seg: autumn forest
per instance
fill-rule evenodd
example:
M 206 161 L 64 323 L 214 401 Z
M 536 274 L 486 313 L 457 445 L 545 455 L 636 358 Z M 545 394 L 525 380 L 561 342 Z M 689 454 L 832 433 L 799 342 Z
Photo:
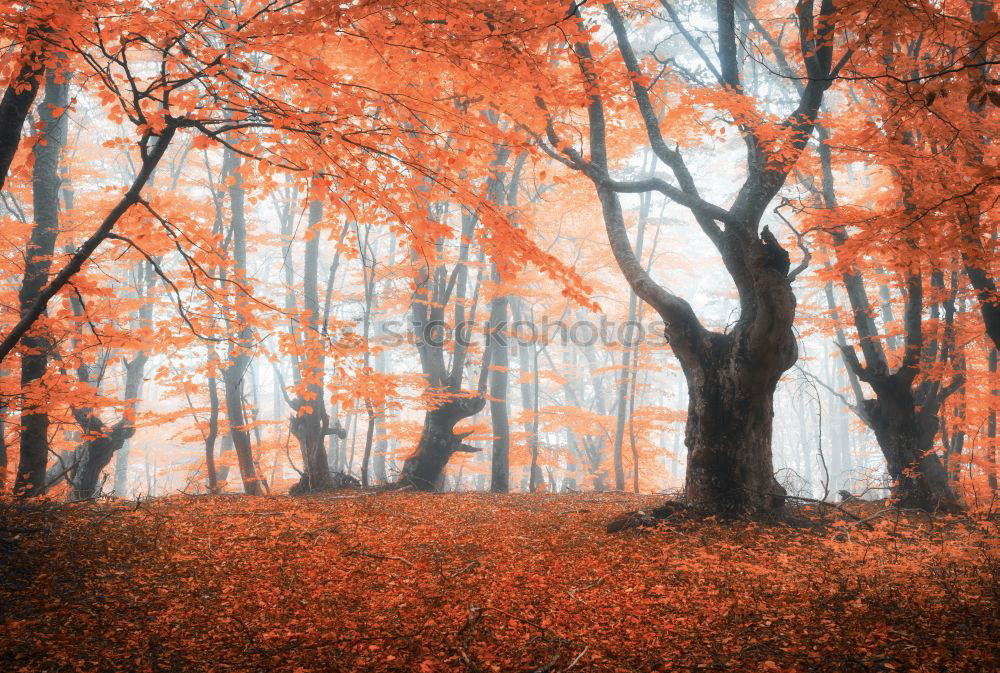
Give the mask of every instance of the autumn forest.
M 992 0 L 618 0 L 611 2 L 527 0 L 28 0 L 2 3 L 0 99 L 0 671 L 374 671 L 555 673 L 569 671 L 1000 671 L 1000 514 L 998 221 L 1000 217 L 1000 19 Z

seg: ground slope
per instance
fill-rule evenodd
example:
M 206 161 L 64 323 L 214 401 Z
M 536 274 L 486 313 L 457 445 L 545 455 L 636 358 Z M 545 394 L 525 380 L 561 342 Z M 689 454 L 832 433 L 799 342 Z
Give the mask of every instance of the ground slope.
M 497 671 L 1000 671 L 1000 564 L 995 525 L 857 511 L 862 518 L 808 527 L 684 519 L 611 536 L 604 528 L 621 511 L 655 505 L 659 498 L 605 495 L 394 494 L 307 498 L 177 497 L 145 503 L 28 507 L 0 502 L 0 671 L 18 671 L 215 671 L 463 671 L 474 673 Z

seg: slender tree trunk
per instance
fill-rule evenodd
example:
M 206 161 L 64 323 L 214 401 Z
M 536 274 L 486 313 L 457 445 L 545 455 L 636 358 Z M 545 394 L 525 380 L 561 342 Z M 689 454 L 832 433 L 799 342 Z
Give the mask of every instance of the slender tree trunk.
M 28 314 L 42 289 L 47 284 L 59 229 L 59 161 L 67 136 L 67 119 L 65 114 L 53 116 L 53 108 L 65 109 L 68 104 L 69 80 L 57 81 L 61 77 L 55 70 L 46 70 L 45 97 L 37 112 L 43 125 L 41 140 L 33 147 L 35 160 L 32 176 L 33 205 L 35 222 L 28 244 L 24 275 L 19 295 L 21 317 Z M 21 341 L 25 348 L 21 363 L 21 386 L 25 399 L 21 417 L 19 465 L 14 487 L 15 493 L 27 496 L 40 495 L 44 489 L 49 447 L 48 439 L 49 421 L 46 396 L 41 387 L 41 380 L 47 371 L 50 342 L 44 335 L 27 333 Z
M 531 457 L 529 477 L 529 492 L 533 493 L 544 481 L 544 476 L 539 465 L 539 451 L 540 447 L 539 426 L 539 364 L 538 359 L 539 349 L 537 344 L 533 344 L 533 366 L 532 370 L 533 382 L 532 388 L 531 417 L 529 441 L 531 450 Z
M 235 343 L 231 346 L 228 363 L 223 372 L 225 402 L 230 432 L 242 478 L 245 493 L 249 495 L 261 495 L 263 491 L 253 458 L 253 452 L 247 419 L 243 407 L 243 395 L 244 381 L 249 372 L 252 343 L 252 328 L 243 312 L 249 309 L 242 296 L 234 313 Z M 247 233 L 244 209 L 244 191 L 240 174 L 240 157 L 234 152 L 226 149 L 224 175 L 234 178 L 229 188 L 233 253 L 235 265 L 235 280 L 238 285 L 236 292 L 241 295 L 247 293 Z
M 219 478 L 215 460 L 215 445 L 218 437 L 220 404 L 218 389 L 218 381 L 215 375 L 215 369 L 218 359 L 213 346 L 209 353 L 209 369 L 210 373 L 208 378 L 209 406 L 208 432 L 205 437 L 205 453 L 208 491 L 213 494 L 219 492 Z
M 363 241 L 358 227 L 358 239 L 362 264 L 365 298 L 363 319 L 364 359 L 365 374 L 369 375 L 373 373 L 371 365 L 371 328 L 375 289 L 375 254 L 370 245 L 370 227 L 366 227 Z M 365 404 L 368 417 L 368 424 L 362 460 L 361 472 L 363 488 L 368 488 L 370 484 L 369 473 L 374 440 L 374 435 L 378 417 L 382 412 L 375 405 L 370 397 L 366 397 Z M 373 259 L 369 267 L 368 258 Z
M 490 412 L 493 437 L 492 449 L 490 491 L 497 493 L 505 493 L 509 492 L 510 450 L 510 432 L 508 406 L 509 349 L 507 324 L 508 300 L 503 294 L 492 298 L 489 327 L 493 333 L 492 343 L 493 351 L 492 358 L 493 370 L 490 375 Z M 494 264 L 493 271 L 494 282 L 499 282 L 499 277 Z
M 634 329 L 637 316 L 639 302 L 636 293 L 629 286 L 629 304 L 626 329 L 631 336 L 628 343 L 622 343 L 622 356 L 617 395 L 617 412 L 613 456 L 615 480 L 615 490 L 625 491 L 625 476 L 623 460 L 623 446 L 626 421 L 629 417 L 628 408 L 629 393 L 633 371 L 632 356 L 633 345 L 631 339 L 638 339 L 638 330 Z M 641 261 L 643 257 L 643 251 L 645 235 L 645 226 L 649 213 L 652 193 L 646 192 L 641 195 L 635 246 L 635 256 Z M 645 170 L 647 160 L 644 156 L 643 163 L 644 173 L 648 173 L 652 170 Z M 653 157 L 653 165 L 655 168 L 655 157 Z
M 130 445 L 131 440 L 125 442 L 123 446 L 115 454 L 114 479 L 114 495 L 120 498 L 126 495 L 128 487 L 128 473 Z
M 535 407 L 536 392 L 534 385 L 537 380 L 537 371 L 538 338 L 544 338 L 545 335 L 534 335 L 534 330 L 531 334 L 537 337 L 529 342 L 519 342 L 517 346 L 520 380 L 520 394 L 522 411 L 528 412 L 523 423 L 523 430 L 528 440 L 528 449 L 530 458 L 528 478 L 528 488 L 531 492 L 539 479 L 543 477 L 538 469 L 537 463 L 538 447 L 538 436 L 535 421 L 537 414 Z M 520 323 L 525 316 L 521 299 L 516 299 L 511 304 L 515 321 Z
M 987 422 L 987 439 L 990 456 L 988 482 L 991 489 L 995 494 L 998 490 L 998 481 L 1000 481 L 1000 446 L 998 446 L 997 436 L 998 425 L 997 418 L 998 414 L 996 406 L 992 405 L 989 411 Z M 998 348 L 990 348 L 990 353 L 988 357 L 988 369 L 994 382 L 998 381 Z M 1000 394 L 1000 385 L 994 383 L 991 392 L 995 400 Z
M 613 453 L 613 464 L 615 480 L 615 491 L 625 491 L 625 477 L 623 457 L 623 443 L 626 423 L 628 415 L 628 395 L 631 370 L 631 347 L 625 347 L 622 352 L 620 373 L 617 388 L 616 409 L 617 407 Z
M 6 426 L 7 406 L 5 401 L 0 400 L 0 493 L 3 493 L 6 488 L 8 472 L 8 463 L 6 435 Z M 4 372 L 0 372 L 1 378 Z
M 601 492 L 607 488 L 608 473 L 603 466 L 607 437 L 605 433 L 601 433 L 589 439 L 584 436 L 583 441 L 589 461 L 589 471 L 593 479 L 593 486 L 596 491 Z M 603 375 L 594 372 L 602 367 L 596 356 L 593 344 L 587 344 L 581 348 L 591 372 L 591 383 L 594 393 L 594 409 L 599 416 L 604 417 L 608 415 L 607 401 L 605 395 L 605 380 Z
M 385 484 L 388 480 L 386 466 L 386 453 L 388 449 L 388 441 L 385 432 L 383 421 L 380 416 L 376 430 L 378 437 L 375 447 L 372 461 L 374 481 L 380 484 Z
M 365 446 L 362 459 L 361 474 L 361 482 L 363 488 L 368 488 L 370 484 L 369 473 L 369 469 L 373 444 L 375 427 L 377 417 L 373 410 L 369 409 Z
M 292 491 L 299 493 L 323 490 L 332 486 L 324 445 L 329 425 L 325 402 L 325 366 L 324 349 L 319 330 L 321 318 L 318 283 L 320 243 L 320 226 L 323 216 L 322 202 L 313 199 L 309 206 L 309 228 L 307 236 L 303 269 L 303 289 L 304 307 L 308 314 L 302 338 L 305 354 L 301 361 L 302 381 L 306 389 L 306 395 L 296 400 L 295 408 L 296 413 L 290 420 L 290 428 L 299 443 L 303 462 L 303 475 Z

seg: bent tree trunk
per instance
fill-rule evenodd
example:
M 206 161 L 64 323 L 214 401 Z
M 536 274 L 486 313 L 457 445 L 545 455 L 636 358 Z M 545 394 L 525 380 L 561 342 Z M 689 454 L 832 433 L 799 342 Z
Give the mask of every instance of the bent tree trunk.
M 232 363 L 223 370 L 223 376 L 225 396 L 225 403 L 230 429 L 230 435 L 236 454 L 245 493 L 249 495 L 261 495 L 263 491 L 254 462 L 251 439 L 242 399 L 243 381 L 250 365 L 250 357 L 241 351 L 233 358 Z M 246 335 L 249 339 L 249 329 Z
M 289 491 L 294 495 L 332 488 L 332 483 L 325 448 L 326 437 L 333 432 L 329 428 L 329 418 L 324 406 L 314 399 L 311 403 L 312 407 L 311 412 L 293 415 L 289 419 L 290 431 L 299 443 L 302 457 L 304 462 L 303 473 L 298 483 Z
M 126 375 L 124 395 L 126 403 L 126 410 L 122 419 L 109 429 L 92 409 L 74 410 L 74 414 L 87 440 L 77 450 L 77 461 L 70 473 L 71 500 L 86 500 L 100 495 L 101 489 L 100 477 L 103 471 L 109 464 L 112 458 L 135 433 L 134 415 L 148 357 L 145 352 L 139 352 L 133 360 L 125 363 Z M 81 376 L 82 382 L 87 383 L 86 377 Z
M 938 411 L 948 397 L 963 381 L 960 375 L 945 386 L 930 376 L 915 386 L 918 373 L 936 364 L 946 365 L 954 346 L 954 332 L 950 325 L 946 326 L 942 347 L 934 339 L 929 347 L 925 345 L 923 317 L 924 305 L 923 279 L 919 272 L 908 272 L 905 277 L 907 289 L 903 320 L 903 359 L 893 372 L 875 322 L 864 277 L 857 267 L 850 265 L 840 275 L 847 294 L 865 365 L 861 364 L 854 347 L 846 344 L 842 334 L 838 332 L 838 343 L 852 381 L 856 403 L 854 411 L 873 432 L 885 459 L 887 470 L 892 481 L 892 495 L 898 505 L 932 511 L 940 509 L 952 511 L 961 509 L 961 503 L 949 484 L 947 471 L 935 451 L 934 442 L 938 427 Z M 822 190 L 820 194 L 824 207 L 833 210 L 837 205 L 828 130 L 818 125 L 818 150 L 822 171 Z M 834 250 L 840 251 L 850 240 L 846 227 L 831 231 Z M 865 399 L 860 386 L 854 379 L 868 383 L 876 395 L 874 399 Z M 828 293 L 828 301 L 833 308 L 832 293 Z
M 78 461 L 70 476 L 72 487 L 70 499 L 76 501 L 90 499 L 100 495 L 102 485 L 100 481 L 101 474 L 117 451 L 121 450 L 127 440 L 133 436 L 135 429 L 133 424 L 125 421 L 120 422 L 110 429 L 105 428 L 96 417 L 92 417 L 86 424 L 94 428 L 89 431 L 95 435 L 80 447 Z
M 433 491 L 451 457 L 457 452 L 479 452 L 477 448 L 469 446 L 462 441 L 467 435 L 455 434 L 454 429 L 457 424 L 464 419 L 473 416 L 485 407 L 485 397 L 478 395 L 474 397 L 465 397 L 450 400 L 426 413 L 423 429 L 416 451 L 405 460 L 399 480 L 400 485 L 423 491 Z
M 449 272 L 445 263 L 438 264 L 431 270 L 424 266 L 419 273 L 416 292 L 411 304 L 411 318 L 422 371 L 427 378 L 427 392 L 434 398 L 433 405 L 426 413 L 423 429 L 415 451 L 406 459 L 396 486 L 428 491 L 435 489 L 451 456 L 457 452 L 479 452 L 478 448 L 462 443 L 470 433 L 456 435 L 453 430 L 457 423 L 480 412 L 486 405 L 486 391 L 493 348 L 490 330 L 487 330 L 478 385 L 474 392 L 464 391 L 462 387 L 465 366 L 478 304 L 482 273 L 478 276 L 467 314 L 466 307 L 469 248 L 478 219 L 473 212 L 463 209 L 458 261 Z M 499 202 L 498 194 L 502 188 L 503 167 L 509 156 L 509 150 L 499 150 L 492 165 L 498 172 L 490 179 L 488 190 L 494 202 Z M 453 324 L 454 328 L 452 357 L 450 367 L 445 363 L 446 339 L 442 328 L 447 325 L 446 309 L 454 298 Z M 418 252 L 415 247 L 411 252 L 412 259 L 419 264 Z M 437 246 L 440 253 L 445 242 L 441 238 Z

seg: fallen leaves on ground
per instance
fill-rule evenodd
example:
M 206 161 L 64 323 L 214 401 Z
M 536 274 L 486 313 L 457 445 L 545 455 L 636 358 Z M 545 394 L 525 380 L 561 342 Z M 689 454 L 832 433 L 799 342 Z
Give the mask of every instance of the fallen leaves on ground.
M 611 536 L 604 530 L 608 521 L 625 510 L 653 507 L 663 499 L 616 494 L 522 495 L 390 493 L 302 498 L 176 497 L 140 503 L 36 505 L 0 502 L 0 657 L 4 671 L 288 671 L 466 671 L 473 673 L 520 671 L 992 671 L 1000 669 L 1000 558 L 995 526 L 919 515 L 878 515 L 862 526 L 853 518 L 801 526 L 679 518 L 660 526 Z

